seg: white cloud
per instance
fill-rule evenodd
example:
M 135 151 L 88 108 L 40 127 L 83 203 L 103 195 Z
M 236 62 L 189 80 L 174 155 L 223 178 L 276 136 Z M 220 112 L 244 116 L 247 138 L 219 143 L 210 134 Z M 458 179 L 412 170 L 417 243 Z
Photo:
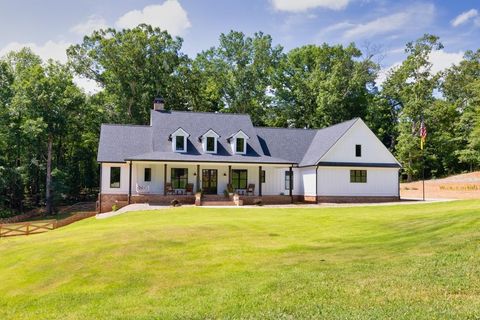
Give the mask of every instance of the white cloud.
M 320 7 L 334 10 L 341 10 L 345 8 L 349 4 L 350 0 L 270 0 L 275 10 L 281 11 L 294 12 L 302 12 L 311 9 Z
M 99 92 L 104 89 L 95 82 L 95 81 L 82 77 L 76 76 L 73 78 L 73 82 L 79 87 L 84 90 L 84 92 L 91 95 Z
M 147 6 L 141 10 L 133 10 L 128 12 L 122 16 L 116 21 L 115 25 L 120 28 L 132 28 L 142 23 L 148 24 L 166 30 L 171 34 L 175 36 L 184 34 L 187 29 L 191 27 L 191 25 L 186 12 L 177 0 L 168 0 L 160 5 L 151 5 Z
M 435 8 L 433 4 L 418 4 L 401 11 L 369 21 L 365 23 L 357 24 L 348 30 L 344 32 L 343 37 L 350 39 L 367 38 L 396 31 L 404 31 L 412 29 L 417 29 L 430 22 L 435 13 Z
M 26 43 L 12 42 L 8 44 L 0 50 L 0 57 L 5 55 L 11 51 L 17 51 L 25 47 L 29 47 L 32 51 L 38 55 L 44 60 L 52 59 L 57 60 L 63 63 L 67 62 L 66 49 L 72 44 L 64 41 L 55 42 L 50 40 L 42 44 L 39 45 L 35 43 Z
M 461 25 L 478 16 L 478 11 L 475 9 L 471 9 L 471 10 L 463 12 L 454 19 L 451 21 L 451 25 L 455 27 Z M 478 18 L 476 21 L 477 24 L 478 20 Z
M 434 73 L 445 70 L 453 65 L 457 65 L 463 60 L 464 52 L 461 51 L 457 52 L 452 52 L 450 53 L 443 50 L 440 50 L 431 52 L 428 60 L 432 63 L 432 67 L 431 71 Z
M 87 35 L 91 34 L 94 30 L 104 29 L 108 27 L 107 24 L 106 20 L 102 17 L 94 15 L 92 15 L 85 21 L 74 26 L 70 29 L 70 31 L 83 36 L 83 35 Z
M 454 65 L 458 65 L 463 59 L 464 53 L 463 51 L 455 52 L 447 52 L 443 50 L 438 50 L 436 51 L 432 51 L 429 56 L 429 60 L 432 65 L 431 70 L 432 73 L 436 73 L 444 70 Z M 377 85 L 382 85 L 385 81 L 390 73 L 394 71 L 394 70 L 402 65 L 402 60 L 394 63 L 388 67 L 381 70 L 378 75 L 376 81 Z

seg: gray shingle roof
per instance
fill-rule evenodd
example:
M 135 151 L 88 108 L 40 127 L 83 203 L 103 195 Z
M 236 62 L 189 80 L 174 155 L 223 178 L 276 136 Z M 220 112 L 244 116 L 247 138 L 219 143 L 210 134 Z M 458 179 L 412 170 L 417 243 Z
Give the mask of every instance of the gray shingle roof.
M 301 166 L 315 165 L 319 160 L 342 135 L 352 126 L 356 119 L 341 123 L 324 129 L 314 130 L 254 127 L 249 116 L 241 114 L 185 112 L 179 111 L 155 111 L 151 110 L 151 126 L 113 125 L 102 125 L 97 160 L 101 162 L 123 162 L 127 160 L 178 161 L 255 163 L 270 163 L 297 164 Z M 247 151 L 245 155 L 233 155 L 227 139 L 240 130 L 250 137 L 247 141 Z M 180 127 L 190 135 L 187 141 L 187 153 L 177 153 L 172 151 L 172 143 L 169 136 Z M 217 148 L 217 154 L 207 154 L 203 152 L 202 145 L 198 138 L 210 129 L 214 130 L 219 136 Z

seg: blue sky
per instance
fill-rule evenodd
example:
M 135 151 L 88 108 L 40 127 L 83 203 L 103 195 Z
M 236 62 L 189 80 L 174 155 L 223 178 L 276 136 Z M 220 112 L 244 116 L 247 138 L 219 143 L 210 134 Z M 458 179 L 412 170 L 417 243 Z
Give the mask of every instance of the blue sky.
M 381 65 L 385 70 L 401 61 L 404 57 L 403 50 L 406 42 L 416 39 L 426 32 L 439 35 L 446 49 L 431 57 L 435 69 L 439 70 L 459 61 L 465 50 L 480 48 L 480 1 L 468 0 L 461 1 L 363 0 L 171 0 L 150 1 L 146 0 L 106 0 L 100 1 L 90 0 L 76 1 L 54 0 L 34 1 L 18 0 L 13 1 L 0 1 L 0 56 L 11 50 L 27 45 L 43 57 L 65 61 L 64 49 L 71 44 L 81 42 L 82 36 L 96 28 L 111 26 L 119 28 L 132 26 L 144 22 L 158 26 L 184 38 L 183 51 L 192 57 L 202 50 L 217 44 L 218 34 L 234 29 L 250 34 L 259 31 L 272 35 L 275 43 L 283 45 L 286 51 L 305 44 L 338 43 L 347 44 L 353 41 L 361 48 L 366 46 L 375 47 L 382 53 Z

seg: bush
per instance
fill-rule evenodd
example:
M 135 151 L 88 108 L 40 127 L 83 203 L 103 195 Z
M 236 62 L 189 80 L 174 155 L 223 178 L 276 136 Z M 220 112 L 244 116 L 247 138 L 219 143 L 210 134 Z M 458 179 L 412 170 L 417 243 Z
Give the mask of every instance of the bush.
M 174 207 L 181 206 L 181 204 L 177 199 L 173 199 L 170 203 L 170 205 Z
M 261 206 L 263 206 L 264 205 L 262 200 L 260 199 L 255 199 L 254 201 L 254 205 Z
M 0 208 L 0 219 L 4 218 L 8 218 L 16 215 L 15 211 L 10 209 L 4 208 Z
M 118 209 L 118 208 L 117 204 L 113 204 L 112 207 L 112 211 L 117 211 Z

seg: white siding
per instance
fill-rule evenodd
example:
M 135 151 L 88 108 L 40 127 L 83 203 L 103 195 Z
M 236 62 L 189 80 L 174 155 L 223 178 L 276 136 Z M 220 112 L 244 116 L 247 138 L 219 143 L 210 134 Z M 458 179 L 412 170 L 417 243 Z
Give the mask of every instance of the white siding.
M 128 194 L 128 181 L 129 177 L 128 168 L 128 164 L 120 163 L 102 163 L 101 166 L 102 166 L 101 189 L 101 193 L 110 194 Z M 110 167 L 121 167 L 120 182 L 120 188 L 110 188 Z
M 305 197 L 306 196 L 315 196 L 316 192 L 316 167 L 304 167 L 306 168 L 301 168 L 301 178 Z
M 318 172 L 318 195 L 325 196 L 398 196 L 398 168 L 366 168 L 344 167 L 319 167 Z M 350 170 L 367 170 L 367 183 L 350 183 Z
M 267 167 L 262 167 L 266 172 L 266 182 L 262 186 L 262 195 L 278 195 L 282 194 L 286 195 L 290 194 L 288 188 L 285 188 L 285 172 L 289 172 L 289 168 Z M 293 168 L 294 182 L 292 193 L 294 195 L 303 195 L 303 183 L 301 169 L 297 168 Z
M 358 119 L 355 123 L 319 161 L 338 162 L 376 163 L 397 163 L 397 161 L 389 151 L 361 119 Z M 355 152 L 355 145 L 360 143 L 362 151 L 361 157 L 356 157 Z

